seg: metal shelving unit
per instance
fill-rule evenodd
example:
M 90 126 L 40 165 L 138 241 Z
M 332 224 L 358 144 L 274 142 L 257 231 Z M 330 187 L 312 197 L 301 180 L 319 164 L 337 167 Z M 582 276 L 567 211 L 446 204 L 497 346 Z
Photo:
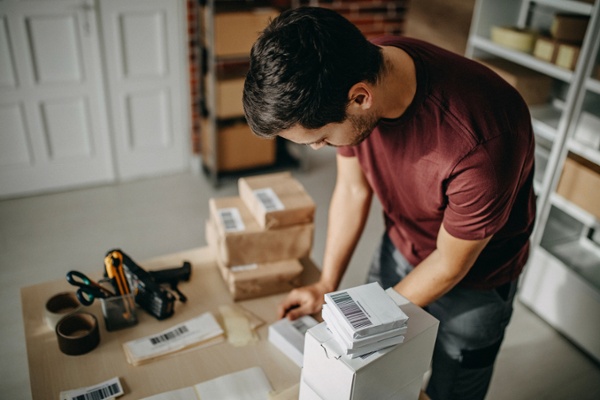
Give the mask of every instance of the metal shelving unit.
M 582 1 L 550 0 L 512 0 L 508 1 L 478 0 L 475 7 L 467 49 L 467 56 L 474 58 L 499 57 L 553 78 L 552 100 L 546 105 L 531 107 L 532 121 L 536 138 L 536 191 L 538 195 L 538 215 L 533 235 L 530 259 L 520 284 L 520 300 L 595 359 L 600 360 L 600 291 L 600 219 L 556 193 L 566 159 L 570 152 L 600 166 L 600 138 L 595 142 L 583 143 L 578 136 L 586 114 L 600 121 L 600 82 L 594 74 L 600 63 L 600 0 L 592 4 Z M 525 53 L 509 49 L 492 42 L 490 36 L 491 26 L 511 26 L 549 31 L 554 13 L 567 13 L 588 16 L 589 21 L 576 68 L 572 72 Z M 600 130 L 595 133 L 600 136 Z

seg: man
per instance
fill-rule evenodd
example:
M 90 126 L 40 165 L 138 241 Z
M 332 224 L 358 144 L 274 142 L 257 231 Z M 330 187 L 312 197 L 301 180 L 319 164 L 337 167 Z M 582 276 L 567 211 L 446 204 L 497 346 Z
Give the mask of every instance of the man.
M 279 315 L 292 319 L 320 311 L 324 294 L 337 289 L 363 229 L 374 192 L 379 197 L 384 211 L 385 233 L 373 260 L 368 279 L 394 289 L 441 320 L 427 392 L 432 399 L 484 399 L 491 378 L 493 365 L 511 315 L 517 279 L 528 257 L 528 240 L 534 224 L 535 198 L 532 187 L 534 140 L 527 106 L 513 88 L 483 65 L 417 40 L 398 37 L 381 38 L 370 44 L 352 24 L 333 11 L 317 8 L 302 8 L 285 11 L 268 26 L 253 47 L 244 90 L 244 108 L 249 125 L 259 137 L 282 137 L 317 149 L 326 145 L 337 147 L 337 181 L 330 204 L 327 239 L 320 282 L 291 291 L 279 309 Z

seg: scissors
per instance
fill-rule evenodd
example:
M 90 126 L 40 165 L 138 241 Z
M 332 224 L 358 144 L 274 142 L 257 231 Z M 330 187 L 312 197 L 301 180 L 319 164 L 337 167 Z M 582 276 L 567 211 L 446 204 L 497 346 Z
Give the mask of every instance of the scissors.
M 88 306 L 92 304 L 95 298 L 106 298 L 110 296 L 114 296 L 114 293 L 89 278 L 84 274 L 78 271 L 69 271 L 66 275 L 67 281 L 71 284 L 79 287 L 76 293 L 77 298 L 83 305 Z

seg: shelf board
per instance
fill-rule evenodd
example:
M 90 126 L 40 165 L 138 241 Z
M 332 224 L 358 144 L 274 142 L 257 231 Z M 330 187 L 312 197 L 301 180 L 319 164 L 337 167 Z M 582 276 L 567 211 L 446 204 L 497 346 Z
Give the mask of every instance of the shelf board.
M 562 116 L 562 110 L 550 104 L 545 104 L 547 105 L 535 106 L 530 107 L 530 111 L 532 118 L 532 122 L 535 133 L 541 137 L 552 142 L 556 139 L 558 127 Z
M 597 94 L 600 94 L 600 81 L 596 79 L 592 78 L 588 78 L 586 81 L 586 89 L 587 89 Z
M 593 4 L 590 4 L 579 1 L 563 0 L 534 0 L 530 2 L 537 4 L 547 6 L 563 11 L 585 15 L 591 15 L 593 7 Z
M 507 59 L 508 60 L 560 80 L 567 83 L 570 83 L 573 77 L 573 72 L 556 66 L 536 58 L 529 54 L 513 50 L 499 45 L 493 42 L 489 39 L 477 36 L 472 36 L 470 41 L 473 46 L 490 54 Z
M 550 197 L 552 204 L 561 210 L 570 215 L 587 226 L 599 226 L 600 223 L 595 216 L 572 203 L 565 199 L 557 193 L 552 193 Z
M 596 164 L 596 165 L 600 165 L 600 150 L 593 148 L 574 139 L 570 139 L 568 143 L 569 150 L 574 153 L 583 157 Z

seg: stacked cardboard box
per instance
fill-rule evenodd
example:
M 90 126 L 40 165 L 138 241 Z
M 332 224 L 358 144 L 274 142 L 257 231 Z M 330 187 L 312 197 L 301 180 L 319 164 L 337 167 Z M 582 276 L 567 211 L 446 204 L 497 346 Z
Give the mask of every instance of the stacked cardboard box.
M 209 199 L 210 218 L 206 223 L 206 239 L 216 256 L 220 271 L 234 299 L 240 300 L 288 291 L 300 284 L 299 278 L 303 268 L 299 260 L 309 255 L 312 248 L 315 204 L 299 182 L 287 172 L 238 179 L 240 196 Z
M 387 399 L 418 400 L 424 376 L 430 365 L 439 323 L 436 319 L 422 309 L 409 302 L 395 291 L 388 293 L 409 318 L 408 329 L 403 343 L 396 346 L 386 348 L 358 358 L 351 358 L 344 354 L 324 322 L 308 330 L 305 338 L 304 357 L 300 388 L 300 400 L 316 399 L 323 400 Z
M 581 44 L 585 36 L 589 20 L 588 16 L 559 13 L 554 15 L 550 31 L 548 36 L 541 36 L 536 40 L 533 55 L 538 58 L 569 70 L 574 70 L 576 66 L 580 50 Z

